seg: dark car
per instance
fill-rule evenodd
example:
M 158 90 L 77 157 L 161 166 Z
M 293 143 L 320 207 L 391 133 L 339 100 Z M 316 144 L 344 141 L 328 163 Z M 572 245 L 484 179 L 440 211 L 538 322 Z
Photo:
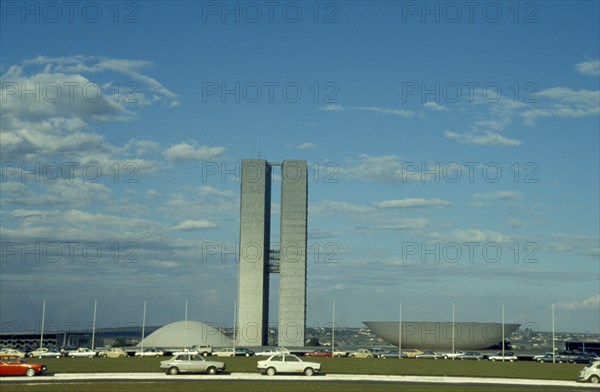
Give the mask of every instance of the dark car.
M 235 356 L 244 356 L 248 357 L 256 355 L 255 354 L 255 352 L 247 348 L 241 347 L 235 349 Z
M 466 352 L 458 358 L 461 360 L 483 360 L 484 358 L 483 354 L 482 354 L 478 352 Z
M 600 360 L 600 359 L 597 355 L 591 354 L 581 354 L 569 360 L 570 364 L 571 363 L 585 364 Z

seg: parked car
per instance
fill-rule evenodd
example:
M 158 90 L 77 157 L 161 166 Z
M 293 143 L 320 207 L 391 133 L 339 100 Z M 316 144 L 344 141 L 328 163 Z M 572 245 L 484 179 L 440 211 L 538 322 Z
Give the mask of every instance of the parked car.
M 164 352 L 157 348 L 152 348 L 146 351 L 139 351 L 134 354 L 135 357 L 159 357 L 164 355 Z
M 502 352 L 499 352 L 493 355 L 488 356 L 488 360 L 495 361 L 506 361 L 513 362 L 518 360 L 518 358 L 513 352 L 505 351 L 504 355 L 503 357 Z
M 253 356 L 255 355 L 254 351 L 251 350 L 247 348 L 241 347 L 237 347 L 235 353 L 236 356 L 244 356 L 248 357 Z
M 554 353 L 550 352 L 546 352 L 546 353 L 538 355 L 533 356 L 533 360 L 536 361 L 537 361 L 542 358 L 548 355 L 552 355 Z
M 23 375 L 30 377 L 37 375 L 40 375 L 45 372 L 47 368 L 45 364 L 26 362 L 22 357 L 15 355 L 0 354 L 0 376 Z
M 26 356 L 26 352 L 19 350 L 11 348 L 5 348 L 1 350 L 0 351 L 0 355 L 12 355 L 24 358 Z
M 478 352 L 465 352 L 464 355 L 459 356 L 460 360 L 483 360 L 484 358 L 483 354 L 482 354 Z
M 600 357 L 596 355 L 592 354 L 581 354 L 576 357 L 569 360 L 570 363 L 574 363 L 585 364 L 590 363 L 596 361 L 600 361 Z
M 452 353 L 442 353 L 443 359 L 459 359 L 462 355 L 466 354 L 462 351 L 456 351 Z
M 66 356 L 71 357 L 86 357 L 91 358 L 97 355 L 97 353 L 88 348 L 78 348 L 78 349 L 70 351 L 67 352 Z
M 43 347 L 45 348 L 40 348 L 30 352 L 26 355 L 29 357 L 36 358 L 45 358 L 49 357 L 54 358 L 59 358 L 63 356 L 60 352 L 53 350 Z
M 318 357 L 332 357 L 332 352 L 329 350 L 323 349 L 319 349 L 321 350 L 316 350 L 312 352 L 309 352 L 305 353 L 305 356 Z
M 397 350 L 388 350 L 390 351 L 385 351 L 379 354 L 378 357 L 383 359 L 392 358 L 398 359 L 399 357 L 399 351 Z M 408 358 L 408 355 L 402 351 L 401 358 Z
M 97 356 L 108 358 L 121 358 L 128 357 L 128 353 L 118 346 L 117 348 L 111 348 L 104 350 L 100 351 Z
M 423 351 L 416 349 L 405 349 L 401 351 L 406 354 L 408 358 L 414 358 L 417 356 L 415 355 L 423 354 Z
M 191 354 L 182 354 L 173 356 L 171 359 L 160 362 L 160 368 L 170 375 L 176 375 L 180 373 L 206 373 L 214 375 L 225 370 L 226 368 L 226 364 L 222 362 L 209 360 L 202 355 L 198 354 L 193 355 Z
M 594 361 L 583 368 L 580 372 L 577 379 L 578 382 L 588 382 L 596 384 L 600 383 L 600 361 Z
M 334 348 L 333 354 L 332 352 L 333 357 L 347 357 L 349 353 L 346 351 L 335 349 Z
M 349 356 L 351 358 L 373 358 L 374 356 L 373 352 L 371 350 L 367 349 L 358 349 L 357 351 L 349 353 L 348 357 Z
M 268 349 L 258 352 L 255 353 L 255 356 L 264 356 L 269 357 L 276 354 L 290 354 L 289 350 L 288 350 L 284 348 L 278 348 L 274 349 Z
M 237 354 L 236 353 L 235 349 L 231 348 L 222 348 L 215 351 L 213 351 L 212 355 L 219 357 L 233 357 Z
M 421 354 L 418 354 L 414 357 L 417 359 L 435 359 L 435 360 L 443 358 L 443 355 L 437 352 L 433 351 L 425 351 L 425 352 Z
M 295 355 L 287 354 L 276 354 L 265 360 L 258 361 L 257 368 L 262 374 L 266 374 L 272 376 L 278 373 L 302 373 L 307 376 L 311 376 L 315 373 L 321 371 L 321 363 L 303 361 Z
M 192 345 L 192 350 L 194 350 L 201 354 L 201 355 L 206 356 L 210 355 L 213 351 L 213 347 L 210 345 L 194 345 L 193 347 Z
M 550 353 L 536 359 L 537 362 L 544 363 L 550 363 L 554 362 L 558 363 L 569 362 L 561 356 L 557 354 L 552 354 Z

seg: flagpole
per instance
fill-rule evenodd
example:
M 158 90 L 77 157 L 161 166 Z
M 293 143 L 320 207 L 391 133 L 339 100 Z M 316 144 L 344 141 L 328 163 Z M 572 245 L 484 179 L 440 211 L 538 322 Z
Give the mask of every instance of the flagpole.
M 45 319 L 45 315 L 46 301 L 44 298 L 43 302 L 42 317 L 41 328 L 40 347 L 41 348 L 43 347 L 44 329 Z
M 334 357 L 335 347 L 335 301 L 333 301 L 332 320 L 332 341 L 331 346 L 332 358 Z
M 505 357 L 504 359 L 505 353 L 505 306 L 506 305 L 502 304 L 502 360 L 504 363 Z
M 400 302 L 399 309 L 399 359 L 402 359 L 402 302 Z
M 234 309 L 233 328 L 233 347 L 235 353 L 236 345 L 236 332 L 237 314 L 237 300 L 235 300 L 234 303 Z
M 188 310 L 188 302 L 186 299 L 185 304 L 185 310 L 184 329 L 184 351 L 187 347 L 187 328 Z
M 555 349 L 556 351 L 555 342 L 555 319 L 554 304 L 552 304 L 552 340 L 553 358 L 553 363 L 555 363 Z
M 452 353 L 455 354 L 455 304 L 452 304 Z M 452 357 L 453 361 L 455 359 L 455 355 L 453 355 Z
M 144 301 L 143 314 L 143 320 L 142 331 L 141 350 L 142 354 L 144 351 L 144 343 L 145 331 L 146 313 L 146 300 Z
M 96 319 L 97 301 L 96 299 L 94 302 L 93 325 L 92 340 L 91 346 L 91 350 L 94 351 L 95 337 Z

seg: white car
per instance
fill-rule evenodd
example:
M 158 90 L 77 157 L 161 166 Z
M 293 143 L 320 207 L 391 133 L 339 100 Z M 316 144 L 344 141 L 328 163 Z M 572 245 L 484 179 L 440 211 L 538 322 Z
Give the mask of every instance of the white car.
M 79 348 L 76 350 L 68 351 L 66 355 L 66 356 L 71 357 L 86 357 L 91 358 L 97 355 L 97 353 L 88 348 Z
M 236 355 L 236 351 L 232 348 L 222 348 L 217 350 L 212 353 L 214 356 L 221 357 L 233 357 Z
M 307 376 L 311 376 L 315 373 L 321 371 L 321 363 L 303 361 L 295 355 L 287 354 L 277 354 L 270 357 L 266 360 L 258 361 L 257 367 L 260 372 L 267 375 L 272 376 L 278 373 L 302 373 Z
M 504 361 L 513 362 L 518 360 L 518 357 L 512 352 L 508 352 L 508 351 L 504 353 L 504 356 L 502 356 L 502 352 L 499 352 L 493 355 L 488 356 L 488 360 L 493 361 Z
M 39 348 L 27 354 L 28 357 L 37 358 L 47 358 L 49 357 L 54 358 L 58 358 L 63 357 L 61 353 L 56 351 L 50 350 L 47 348 Z
M 164 352 L 158 349 L 154 348 L 147 351 L 140 351 L 135 353 L 134 356 L 137 357 L 159 357 L 164 355 Z
M 443 359 L 460 359 L 461 356 L 465 355 L 465 352 L 461 351 L 456 351 L 453 353 L 443 353 Z
M 10 348 L 7 348 L 0 350 L 0 354 L 3 355 L 15 355 L 19 357 L 25 357 L 26 355 L 26 353 L 22 351 L 15 349 Z
M 375 356 L 373 352 L 371 350 L 367 349 L 358 349 L 357 351 L 349 353 L 347 357 L 354 358 L 372 358 Z
M 263 351 L 259 352 L 255 352 L 254 356 L 264 356 L 268 357 L 272 356 L 276 354 L 290 354 L 289 350 L 288 350 L 284 348 L 279 348 L 275 349 L 267 349 Z
M 578 382 L 589 382 L 595 384 L 600 384 L 600 361 L 594 361 L 583 368 L 580 372 L 577 379 Z
M 225 370 L 226 366 L 223 362 L 213 361 L 208 360 L 203 356 L 198 354 L 194 355 L 188 354 L 180 354 L 182 355 L 177 355 L 168 360 L 162 361 L 160 363 L 160 368 L 164 370 L 169 375 L 176 375 L 180 373 L 206 373 L 213 375 Z

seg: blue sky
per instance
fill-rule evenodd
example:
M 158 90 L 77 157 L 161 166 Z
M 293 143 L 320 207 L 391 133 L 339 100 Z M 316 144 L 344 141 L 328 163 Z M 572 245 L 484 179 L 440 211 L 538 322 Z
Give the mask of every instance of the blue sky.
M 362 320 L 397 320 L 400 301 L 405 321 L 449 321 L 454 303 L 458 321 L 500 321 L 503 303 L 507 320 L 549 331 L 554 303 L 558 330 L 600 332 L 599 160 L 600 70 L 598 2 L 473 2 L 473 10 L 457 2 L 276 2 L 271 10 L 263 2 L 157 2 L 79 3 L 71 9 L 61 3 L 3 2 L 1 11 L 2 155 L 0 318 L 3 330 L 32 328 L 39 320 L 43 299 L 47 302 L 47 320 L 59 326 L 89 324 L 94 300 L 98 300 L 98 325 L 141 324 L 143 301 L 148 303 L 148 323 L 159 325 L 183 319 L 186 298 L 191 319 L 223 325 L 232 325 L 238 267 L 231 252 L 239 238 L 239 165 L 243 158 L 258 157 L 278 163 L 284 159 L 306 159 L 309 165 L 308 326 L 329 323 L 332 301 L 336 302 L 336 323 L 358 327 Z M 279 219 L 276 171 L 272 212 L 275 228 Z M 276 321 L 276 295 L 272 296 L 271 321 Z

